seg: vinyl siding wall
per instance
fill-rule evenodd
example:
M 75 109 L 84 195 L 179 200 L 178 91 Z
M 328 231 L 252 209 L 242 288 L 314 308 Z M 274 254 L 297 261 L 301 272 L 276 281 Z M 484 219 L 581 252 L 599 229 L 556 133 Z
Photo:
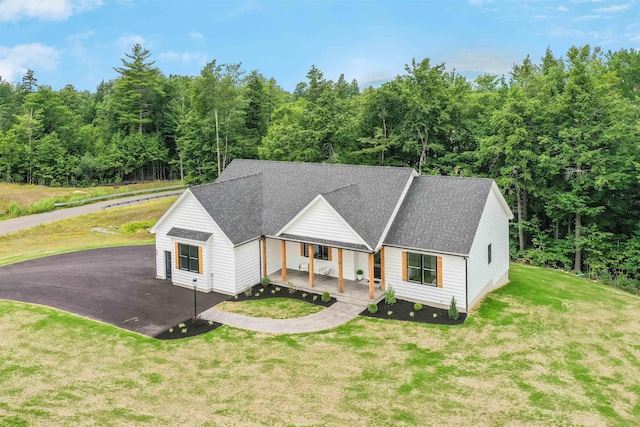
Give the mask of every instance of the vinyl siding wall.
M 468 283 L 469 309 L 486 293 L 502 285 L 508 281 L 509 260 L 509 220 L 493 189 L 489 194 L 473 242 L 468 261 L 468 269 L 469 279 Z M 492 245 L 492 263 L 488 264 L 488 244 Z
M 364 244 L 363 240 L 357 235 L 324 199 L 318 198 L 304 213 L 285 229 L 281 233 L 301 236 L 357 244 Z
M 192 286 L 194 277 L 198 280 L 198 289 L 204 291 L 214 290 L 233 294 L 235 281 L 234 270 L 234 249 L 232 244 L 220 229 L 197 201 L 191 193 L 186 193 L 171 212 L 156 229 L 156 253 L 157 277 L 165 280 L 165 251 L 170 251 L 172 255 L 172 282 L 177 285 Z M 179 270 L 175 264 L 176 259 L 175 242 L 203 247 L 203 273 L 200 274 Z M 193 241 L 167 236 L 167 234 L 172 227 L 176 227 L 198 231 L 214 233 L 207 243 Z
M 448 306 L 454 296 L 457 306 L 461 311 L 465 310 L 466 302 L 465 261 L 463 257 L 454 256 L 389 247 L 385 247 L 385 270 L 387 287 L 392 286 L 397 296 L 409 300 Z M 442 257 L 442 288 L 402 281 L 402 251 L 418 253 Z
M 238 293 L 249 287 L 259 283 L 261 278 L 261 263 L 260 250 L 261 240 L 257 239 L 234 248 L 235 254 L 235 273 L 236 277 L 235 284 L 235 288 L 234 292 Z

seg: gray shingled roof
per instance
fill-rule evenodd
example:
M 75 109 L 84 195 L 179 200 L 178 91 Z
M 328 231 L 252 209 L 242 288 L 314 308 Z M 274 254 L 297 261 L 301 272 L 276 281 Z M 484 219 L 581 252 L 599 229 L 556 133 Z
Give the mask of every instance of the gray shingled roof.
M 412 168 L 385 167 L 249 160 L 236 159 L 232 161 L 214 183 L 194 187 L 189 189 L 235 245 L 263 235 L 275 235 L 320 193 L 366 242 L 375 249 L 408 181 L 414 172 Z
M 468 255 L 493 181 L 492 179 L 431 176 L 420 176 L 415 179 L 384 242 L 389 245 L 463 255 Z
M 212 234 L 210 233 L 192 230 L 174 227 L 169 230 L 167 234 L 169 236 L 182 238 L 197 241 L 204 242 L 208 241 Z

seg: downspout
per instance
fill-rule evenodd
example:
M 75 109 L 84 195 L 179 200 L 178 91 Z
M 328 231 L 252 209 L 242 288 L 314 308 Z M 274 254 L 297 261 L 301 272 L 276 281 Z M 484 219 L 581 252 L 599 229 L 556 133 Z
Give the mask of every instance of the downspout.
M 468 294 L 468 267 L 467 265 L 468 257 L 465 257 L 465 298 L 466 312 L 468 316 L 469 307 Z
M 262 246 L 262 239 L 265 239 L 265 236 L 262 236 L 258 243 L 260 256 L 259 257 L 258 261 L 259 263 L 259 271 L 260 271 L 258 283 L 260 283 L 261 280 L 263 276 L 262 265 L 262 259 L 263 255 Z

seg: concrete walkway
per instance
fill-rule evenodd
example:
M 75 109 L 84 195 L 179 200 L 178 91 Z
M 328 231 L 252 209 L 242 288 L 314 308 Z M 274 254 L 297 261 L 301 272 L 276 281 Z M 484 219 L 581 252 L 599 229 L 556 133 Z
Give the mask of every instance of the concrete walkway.
M 112 199 L 104 201 L 75 207 L 56 210 L 44 213 L 31 215 L 0 221 L 0 235 L 7 234 L 34 227 L 43 224 L 69 218 L 80 215 L 96 212 L 111 207 L 123 207 L 121 206 L 113 206 L 117 204 L 123 205 L 149 201 L 164 197 L 168 197 L 182 194 L 183 190 L 172 191 L 157 193 L 153 193 L 118 199 Z
M 291 334 L 313 332 L 321 331 L 339 326 L 358 316 L 365 309 L 366 308 L 341 302 L 337 302 L 329 307 L 317 313 L 304 317 L 288 319 L 274 319 L 250 317 L 222 311 L 218 310 L 214 307 L 200 314 L 206 319 L 238 328 L 259 332 L 279 334 Z

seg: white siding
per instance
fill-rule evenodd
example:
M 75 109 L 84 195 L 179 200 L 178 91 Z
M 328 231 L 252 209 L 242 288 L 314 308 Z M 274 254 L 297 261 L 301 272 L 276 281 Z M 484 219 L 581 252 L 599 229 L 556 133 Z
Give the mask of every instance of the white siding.
M 402 281 L 402 255 L 403 249 L 390 247 L 385 247 L 385 277 L 387 287 L 392 286 L 397 296 L 411 300 L 448 306 L 454 296 L 457 306 L 461 311 L 465 311 L 466 303 L 465 262 L 463 257 L 424 252 L 420 253 L 442 257 L 442 278 L 443 284 L 441 288 Z M 407 252 L 418 252 L 413 250 Z
M 489 194 L 474 239 L 468 259 L 468 273 L 469 277 L 468 284 L 469 308 L 473 306 L 483 295 L 508 281 L 509 259 L 509 220 L 493 189 Z M 488 264 L 488 244 L 492 245 L 492 263 Z
M 320 196 L 308 208 L 305 212 L 292 223 L 282 230 L 282 233 L 321 239 L 358 244 L 365 244 L 361 237 L 350 228 L 342 217 Z
M 267 274 L 271 274 L 281 269 L 282 268 L 281 259 L 281 241 L 274 239 L 267 239 L 266 246 L 267 273 Z M 290 269 L 292 264 L 287 260 Z M 264 256 L 264 254 L 261 255 Z
M 179 199 L 170 214 L 155 228 L 156 234 L 156 253 L 157 277 L 165 279 L 165 251 L 170 251 L 172 255 L 172 282 L 177 285 L 192 286 L 194 278 L 198 279 L 198 289 L 207 291 L 214 290 L 233 294 L 235 281 L 234 272 L 234 252 L 232 244 L 191 193 L 187 191 L 184 196 Z M 203 274 L 192 273 L 180 270 L 175 265 L 175 242 L 203 247 Z M 174 238 L 166 235 L 172 227 L 183 228 L 198 231 L 213 233 L 211 239 L 206 243 Z
M 235 272 L 236 276 L 235 287 L 235 293 L 237 293 L 260 282 L 261 274 L 260 240 L 255 240 L 239 246 L 235 248 Z

